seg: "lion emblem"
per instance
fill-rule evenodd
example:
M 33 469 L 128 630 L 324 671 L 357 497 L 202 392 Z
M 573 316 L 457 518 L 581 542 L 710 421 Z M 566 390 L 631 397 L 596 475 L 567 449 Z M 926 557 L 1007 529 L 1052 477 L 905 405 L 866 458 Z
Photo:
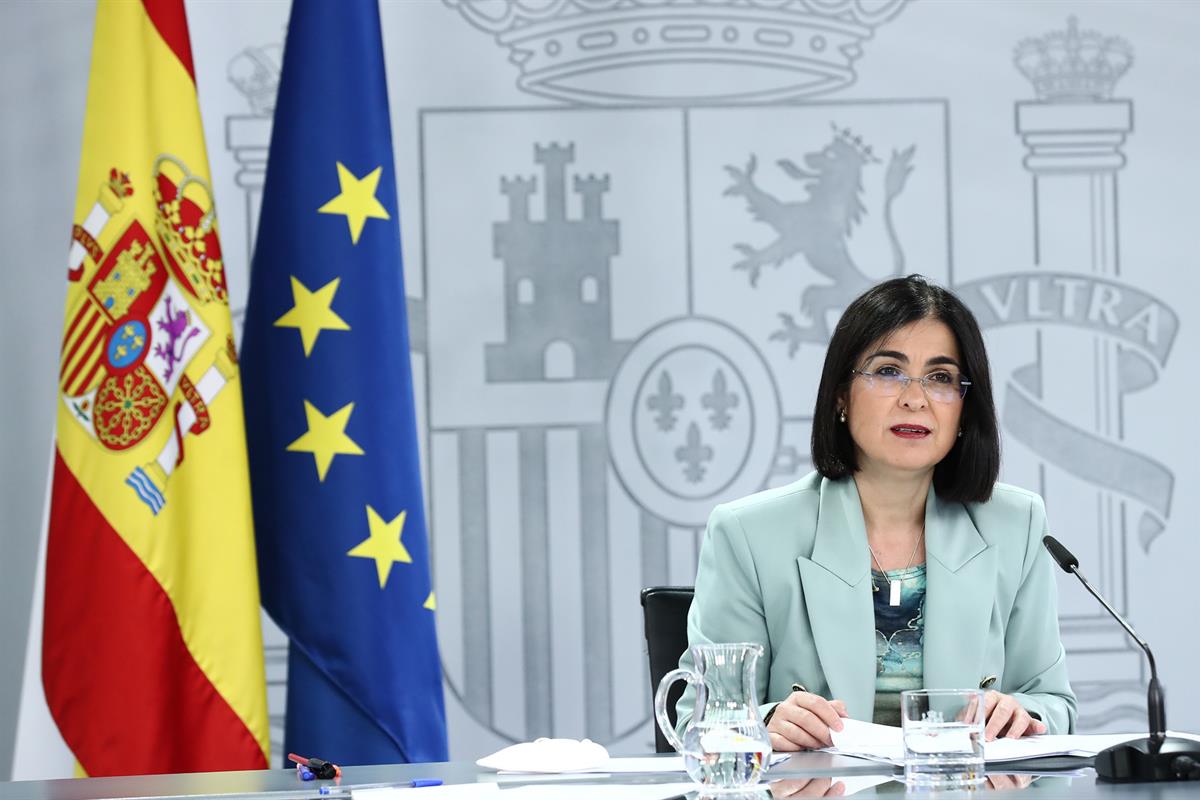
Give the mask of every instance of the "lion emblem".
M 741 242 L 734 247 L 743 257 L 732 266 L 747 273 L 751 286 L 757 286 L 764 265 L 776 267 L 801 254 L 812 268 L 833 282 L 808 286 L 801 295 L 799 318 L 788 312 L 778 312 L 783 326 L 771 334 L 770 339 L 787 343 L 789 356 L 793 356 L 803 342 L 824 345 L 831 336 L 826 319 L 827 311 L 843 308 L 875 282 L 855 265 L 848 250 L 848 241 L 866 211 L 861 198 L 864 167 L 880 163 L 860 137 L 834 126 L 831 140 L 822 150 L 804 155 L 804 168 L 785 158 L 776 163 L 786 175 L 803 183 L 808 196 L 798 201 L 784 201 L 761 189 L 754 181 L 757 159 L 752 154 L 745 168 L 725 167 L 733 181 L 724 194 L 745 197 L 751 216 L 775 229 L 776 239 L 760 249 Z M 883 217 L 892 252 L 894 274 L 903 274 L 904 258 L 892 220 L 891 206 L 907 182 L 916 145 L 892 153 L 886 170 Z

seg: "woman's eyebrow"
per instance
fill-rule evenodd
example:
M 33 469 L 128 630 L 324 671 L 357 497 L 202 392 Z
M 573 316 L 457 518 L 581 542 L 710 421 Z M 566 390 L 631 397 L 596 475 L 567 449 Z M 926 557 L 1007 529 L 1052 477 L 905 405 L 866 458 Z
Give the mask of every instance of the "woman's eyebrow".
M 957 360 L 947 355 L 942 355 L 927 360 L 926 366 L 930 366 L 946 364 L 955 366 L 961 369 L 961 366 Z
M 868 361 L 875 358 L 891 358 L 906 363 L 910 360 L 908 358 L 905 354 L 898 351 L 886 350 L 880 350 L 870 354 L 867 358 Z

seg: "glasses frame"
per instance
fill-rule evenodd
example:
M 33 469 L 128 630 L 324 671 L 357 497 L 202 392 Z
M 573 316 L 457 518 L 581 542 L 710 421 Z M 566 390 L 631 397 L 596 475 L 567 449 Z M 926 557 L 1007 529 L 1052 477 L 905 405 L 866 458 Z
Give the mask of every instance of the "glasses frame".
M 949 404 L 955 400 L 941 400 L 934 397 L 929 391 L 929 381 L 932 374 L 921 377 L 913 377 L 903 373 L 898 376 L 883 376 L 875 372 L 853 369 L 849 370 L 852 375 L 869 378 L 879 378 L 884 381 L 894 380 L 901 385 L 901 389 L 895 396 L 900 396 L 908 389 L 912 382 L 916 381 L 920 383 L 923 392 L 928 400 Z M 960 390 L 958 398 L 959 403 L 963 400 L 972 382 L 964 377 L 960 376 L 959 381 Z M 868 382 L 868 387 L 872 387 L 872 383 Z

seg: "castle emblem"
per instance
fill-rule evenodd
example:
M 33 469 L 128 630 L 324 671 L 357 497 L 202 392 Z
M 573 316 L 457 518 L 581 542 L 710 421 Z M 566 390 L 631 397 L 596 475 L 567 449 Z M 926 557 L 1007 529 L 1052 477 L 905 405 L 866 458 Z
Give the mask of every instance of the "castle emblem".
M 487 378 L 491 382 L 590 378 L 609 378 L 629 343 L 612 340 L 611 259 L 619 253 L 619 223 L 603 217 L 602 199 L 611 186 L 608 176 L 574 176 L 572 184 L 582 203 L 582 218 L 570 220 L 567 215 L 566 168 L 574 159 L 574 146 L 535 146 L 535 160 L 544 167 L 544 218 L 535 221 L 530 215 L 530 199 L 537 190 L 537 178 L 502 178 L 501 190 L 508 199 L 509 220 L 494 223 L 494 255 L 503 261 L 507 341 L 486 346 Z

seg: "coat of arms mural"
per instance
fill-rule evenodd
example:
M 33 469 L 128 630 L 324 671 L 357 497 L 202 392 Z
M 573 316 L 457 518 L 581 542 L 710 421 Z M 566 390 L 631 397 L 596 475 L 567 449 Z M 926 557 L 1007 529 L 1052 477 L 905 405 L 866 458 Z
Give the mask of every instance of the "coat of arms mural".
M 1032 194 L 1012 211 L 1035 217 L 1028 262 L 955 268 L 955 197 L 988 188 L 956 185 L 952 138 L 969 135 L 947 97 L 920 90 L 867 98 L 856 90 L 857 71 L 908 4 L 901 0 L 446 0 L 440 10 L 474 27 L 480 47 L 493 40 L 510 61 L 513 84 L 532 104 L 424 106 L 417 118 L 421 245 L 405 268 L 422 276 L 408 309 L 418 376 L 440 639 L 453 738 L 479 748 L 542 736 L 586 737 L 618 749 L 643 750 L 650 740 L 650 703 L 637 595 L 644 585 L 691 583 L 706 517 L 716 503 L 793 480 L 808 472 L 811 408 L 830 329 L 848 302 L 877 280 L 914 271 L 955 288 L 977 312 L 998 358 L 1008 475 L 1044 494 L 1056 529 L 1101 566 L 1097 582 L 1114 597 L 1125 593 L 1125 565 L 1169 530 L 1173 473 L 1124 437 L 1122 397 L 1154 388 L 1180 324 L 1168 304 L 1128 282 L 1137 274 L 1121 262 L 1118 188 L 1134 103 L 1113 97 L 1117 82 L 1133 62 L 1130 44 L 1068 23 L 1067 28 L 1019 42 L 1011 54 L 1035 97 L 993 98 L 1026 149 L 1001 168 L 1031 177 Z M 1141 719 L 1141 662 L 1119 632 L 1098 633 L 1093 609 L 1064 596 L 1062 626 L 1086 729 Z M 265 160 L 275 50 L 249 46 L 229 67 L 254 112 L 227 119 L 227 144 L 238 162 L 251 231 Z

